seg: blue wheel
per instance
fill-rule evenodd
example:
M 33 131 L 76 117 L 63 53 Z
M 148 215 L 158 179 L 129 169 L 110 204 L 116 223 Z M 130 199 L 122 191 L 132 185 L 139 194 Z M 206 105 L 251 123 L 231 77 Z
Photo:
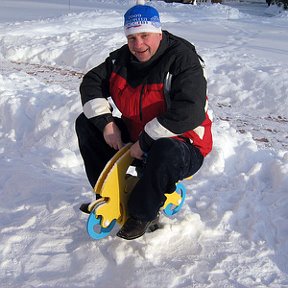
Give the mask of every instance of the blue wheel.
M 102 217 L 100 216 L 96 218 L 94 211 L 94 209 L 90 214 L 88 219 L 87 222 L 86 228 L 89 236 L 94 239 L 97 240 L 104 238 L 109 235 L 114 226 L 116 222 L 116 220 L 113 220 L 107 228 L 103 228 L 101 225 L 101 219 Z
M 177 183 L 176 188 L 176 193 L 177 193 L 181 195 L 181 202 L 176 206 L 173 204 L 168 204 L 166 208 L 163 210 L 164 214 L 168 216 L 172 216 L 177 213 L 179 212 L 183 205 L 186 197 L 186 190 L 185 186 L 181 183 Z

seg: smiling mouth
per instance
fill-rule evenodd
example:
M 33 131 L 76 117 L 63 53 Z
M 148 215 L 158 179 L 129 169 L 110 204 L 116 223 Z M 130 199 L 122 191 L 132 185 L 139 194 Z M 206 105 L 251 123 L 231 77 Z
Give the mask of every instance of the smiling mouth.
M 143 51 L 135 51 L 135 54 L 143 54 L 149 50 L 147 49 Z

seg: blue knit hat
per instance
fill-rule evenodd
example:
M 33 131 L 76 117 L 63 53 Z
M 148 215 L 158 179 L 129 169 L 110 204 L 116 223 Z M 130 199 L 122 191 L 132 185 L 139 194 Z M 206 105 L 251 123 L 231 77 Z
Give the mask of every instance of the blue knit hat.
M 162 33 L 160 19 L 158 11 L 154 8 L 150 6 L 146 5 L 136 5 L 131 8 L 125 13 L 124 18 L 124 28 L 125 34 L 126 36 L 137 33 L 147 32 L 158 33 Z

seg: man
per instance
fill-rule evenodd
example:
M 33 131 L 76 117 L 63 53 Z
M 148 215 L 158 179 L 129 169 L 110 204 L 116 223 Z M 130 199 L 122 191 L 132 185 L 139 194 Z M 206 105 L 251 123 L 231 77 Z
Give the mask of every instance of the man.
M 128 204 L 128 212 L 130 217 L 116 235 L 129 240 L 142 236 L 157 215 L 166 198 L 164 194 L 175 192 L 175 183 L 197 172 L 201 166 L 204 158 L 212 149 L 211 121 L 207 113 L 206 82 L 200 61 L 194 46 L 187 41 L 162 30 L 157 10 L 147 5 L 136 5 L 128 10 L 124 17 L 124 28 L 128 43 L 110 54 L 105 62 L 94 68 L 85 75 L 81 84 L 80 89 L 84 113 L 80 115 L 76 121 L 76 129 L 81 153 L 83 158 L 88 179 L 93 188 L 106 162 L 126 143 L 133 142 L 130 152 L 132 157 L 145 162 L 141 177 L 132 191 Z M 112 116 L 111 106 L 107 100 L 110 96 L 122 114 L 120 119 Z

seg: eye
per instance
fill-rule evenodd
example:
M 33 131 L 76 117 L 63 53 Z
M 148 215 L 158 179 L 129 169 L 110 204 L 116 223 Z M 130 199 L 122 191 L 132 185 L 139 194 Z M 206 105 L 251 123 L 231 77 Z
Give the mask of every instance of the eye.
M 131 36 L 133 37 L 129 37 L 128 35 L 128 42 L 132 43 L 133 42 L 135 41 L 135 37 Z

